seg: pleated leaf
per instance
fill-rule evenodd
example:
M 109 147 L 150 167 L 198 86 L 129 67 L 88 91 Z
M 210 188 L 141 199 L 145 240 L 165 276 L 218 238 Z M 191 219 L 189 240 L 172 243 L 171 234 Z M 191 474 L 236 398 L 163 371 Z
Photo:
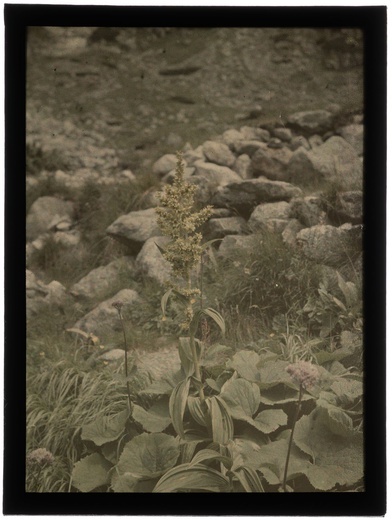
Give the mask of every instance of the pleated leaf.
M 265 492 L 257 472 L 253 469 L 245 466 L 237 469 L 234 473 L 235 475 L 246 492 Z
M 169 409 L 170 415 L 174 428 L 176 432 L 181 438 L 185 438 L 183 423 L 183 418 L 185 410 L 189 392 L 190 383 L 190 379 L 189 378 L 179 383 L 175 388 L 170 396 L 169 405 Z
M 193 490 L 219 492 L 229 492 L 229 482 L 227 478 L 217 471 L 200 464 L 190 467 L 190 464 L 182 464 L 168 471 L 158 482 L 153 491 L 156 493 L 170 493 L 188 489 Z
M 229 409 L 223 399 L 217 396 L 213 396 L 206 400 L 210 412 L 213 441 L 219 444 L 225 445 L 233 438 L 234 430 L 233 421 Z

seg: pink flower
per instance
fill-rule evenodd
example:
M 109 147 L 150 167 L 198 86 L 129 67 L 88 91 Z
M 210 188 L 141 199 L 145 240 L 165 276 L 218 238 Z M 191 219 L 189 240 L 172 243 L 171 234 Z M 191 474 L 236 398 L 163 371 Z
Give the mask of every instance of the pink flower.
M 39 448 L 27 454 L 26 461 L 28 466 L 39 466 L 52 465 L 54 461 L 54 457 L 53 454 L 44 448 Z
M 309 388 L 313 386 L 318 382 L 320 375 L 318 369 L 311 362 L 303 361 L 298 361 L 297 363 L 291 364 L 287 366 L 286 370 L 295 382 L 301 386 L 305 389 Z

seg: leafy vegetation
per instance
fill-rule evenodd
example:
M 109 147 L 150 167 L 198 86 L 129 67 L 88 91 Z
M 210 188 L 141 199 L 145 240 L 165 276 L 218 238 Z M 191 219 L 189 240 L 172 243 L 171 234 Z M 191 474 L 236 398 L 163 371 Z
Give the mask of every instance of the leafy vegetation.
M 154 379 L 138 367 L 127 347 L 129 330 L 125 325 L 117 341 L 124 346 L 124 359 L 115 367 L 102 363 L 91 367 L 87 362 L 100 346 L 99 340 L 70 344 L 65 336 L 54 345 L 40 345 L 38 335 L 32 340 L 28 362 L 36 368 L 29 371 L 27 407 L 27 450 L 30 461 L 38 448 L 46 449 L 53 457 L 50 464 L 28 465 L 26 486 L 29 491 L 151 493 L 200 492 L 267 492 L 363 491 L 363 470 L 361 297 L 358 283 L 346 280 L 337 272 L 335 288 L 326 284 L 318 265 L 302 262 L 288 251 L 280 240 L 264 234 L 249 255 L 240 254 L 226 265 L 213 255 L 213 243 L 203 244 L 198 229 L 208 212 L 199 213 L 193 206 L 193 191 L 183 179 L 183 166 L 179 157 L 175 183 L 161 195 L 160 224 L 172 240 L 163 252 L 174 268 L 175 276 L 167 292 L 158 299 L 156 286 L 148 288 L 151 304 L 144 311 L 145 341 L 152 337 L 151 323 L 165 334 L 178 334 L 178 353 L 182 368 L 169 370 L 162 379 Z M 203 270 L 204 280 L 200 289 L 200 259 L 209 250 L 212 266 Z M 171 226 L 174 210 L 182 216 Z M 114 302 L 121 318 L 121 302 Z

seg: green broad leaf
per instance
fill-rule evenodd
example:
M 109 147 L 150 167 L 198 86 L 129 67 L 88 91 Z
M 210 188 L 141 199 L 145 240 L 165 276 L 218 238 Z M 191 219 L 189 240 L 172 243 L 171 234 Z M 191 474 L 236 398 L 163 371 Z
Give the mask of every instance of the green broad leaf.
M 169 289 L 169 290 L 165 292 L 161 299 L 161 307 L 163 316 L 167 315 L 166 314 L 166 310 L 168 301 L 173 291 L 173 289 Z M 160 249 L 158 245 L 157 247 Z
M 353 307 L 358 303 L 359 299 L 359 293 L 357 288 L 355 284 L 349 281 L 345 281 L 338 271 L 336 271 L 337 278 L 339 287 L 345 298 L 346 303 L 349 308 Z
M 181 463 L 188 463 L 191 461 L 198 444 L 205 441 L 199 440 L 194 440 L 188 441 L 190 440 L 186 441 L 180 441 L 180 445 L 181 455 L 180 459 Z
M 215 396 L 205 399 L 210 412 L 213 441 L 219 444 L 225 445 L 233 438 L 234 432 L 234 426 L 230 411 L 223 399 L 218 396 Z
M 245 466 L 240 468 L 233 472 L 246 492 L 265 492 L 257 472 L 253 469 Z
M 211 378 L 207 378 L 205 381 L 208 386 L 212 389 L 219 393 L 221 389 L 215 380 Z
M 144 410 L 141 406 L 134 404 L 132 413 L 133 417 L 143 428 L 145 430 L 152 433 L 161 432 L 167 428 L 171 423 L 171 418 L 169 412 L 168 398 L 164 399 L 161 399 L 151 406 L 148 411 Z
M 203 360 L 202 365 L 206 367 L 210 367 L 222 365 L 223 366 L 226 362 L 232 351 L 232 349 L 224 345 L 219 344 L 215 344 L 208 348 L 206 352 Z
M 82 492 L 90 492 L 99 487 L 110 483 L 109 474 L 109 470 L 113 467 L 111 463 L 106 460 L 103 456 L 97 453 L 95 453 L 85 457 L 75 464 L 72 473 L 72 485 Z
M 220 328 L 223 335 L 224 337 L 226 331 L 225 322 L 223 318 L 220 313 L 215 310 L 211 308 L 205 308 L 207 309 L 202 309 L 202 313 L 212 318 L 219 327 Z
M 241 377 L 250 381 L 260 381 L 260 376 L 259 371 L 256 366 L 260 360 L 259 356 L 256 352 L 252 351 L 245 350 L 241 350 L 234 355 L 232 359 L 227 362 L 227 368 L 230 368 L 236 371 Z
M 251 418 L 256 412 L 260 403 L 260 391 L 258 385 L 250 382 L 245 379 L 234 379 L 232 378 L 223 385 L 221 395 L 220 393 L 221 398 L 225 401 L 229 408 L 231 414 L 234 419 Z
M 138 395 L 144 395 L 153 397 L 156 396 L 162 396 L 166 395 L 170 396 L 173 390 L 180 382 L 184 380 L 184 375 L 182 370 L 177 370 L 177 371 L 167 374 L 165 378 L 154 382 L 146 388 L 140 391 Z
M 87 441 L 92 441 L 97 446 L 101 446 L 107 443 L 118 439 L 123 434 L 128 417 L 128 411 L 125 410 L 117 414 L 108 416 L 103 416 L 96 419 L 92 422 L 82 427 L 81 436 L 82 440 Z
M 260 400 L 262 404 L 269 405 L 282 405 L 287 403 L 298 402 L 299 390 L 294 388 L 290 388 L 282 383 L 271 388 L 260 391 Z M 314 398 L 311 394 L 305 393 L 302 398 L 302 402 L 313 400 Z
M 267 480 L 267 476 L 271 476 L 267 469 L 273 472 L 281 483 L 283 482 L 284 472 L 288 449 L 288 439 L 280 439 L 260 447 L 258 454 L 260 465 L 257 469 L 264 474 L 264 475 Z M 304 474 L 309 458 L 294 445 L 293 445 L 291 450 L 288 469 L 287 480 L 290 480 L 300 475 Z
M 153 491 L 156 493 L 170 493 L 185 490 L 195 490 L 217 492 L 229 492 L 229 480 L 223 475 L 217 471 L 200 464 L 190 467 L 189 464 L 182 464 L 167 472 L 158 482 Z
M 315 359 L 316 357 L 317 364 L 322 365 L 328 362 L 333 361 L 340 361 L 352 355 L 355 351 L 355 345 L 347 345 L 337 349 L 331 352 L 324 350 L 314 353 Z
M 184 438 L 183 418 L 185 410 L 189 392 L 190 384 L 190 379 L 188 378 L 178 384 L 173 391 L 170 397 L 169 404 L 169 411 L 173 426 L 177 434 L 182 438 Z
M 195 421 L 202 426 L 206 427 L 209 422 L 207 415 L 208 411 L 205 404 L 204 406 L 205 410 L 203 410 L 203 405 L 199 397 L 188 396 L 187 404 L 189 409 L 190 413 Z
M 159 477 L 169 469 L 175 465 L 180 454 L 179 439 L 162 433 L 144 433 L 135 437 L 125 445 L 117 466 L 119 474 L 127 473 L 138 479 L 143 478 L 152 478 Z
M 215 451 L 211 449 L 203 449 L 198 452 L 193 458 L 191 464 L 190 462 L 189 468 L 197 464 L 214 461 L 215 460 L 221 462 L 225 467 L 229 469 L 232 465 L 232 461 L 230 457 L 224 456 Z
M 295 387 L 295 386 L 290 376 L 287 372 L 286 369 L 289 364 L 288 362 L 280 360 L 275 360 L 264 363 L 259 369 L 259 378 L 258 383 L 261 389 L 267 389 L 282 383 L 290 387 Z
M 266 434 L 269 434 L 275 431 L 281 426 L 287 425 L 287 414 L 280 409 L 274 409 L 272 410 L 265 410 L 259 413 L 251 423 L 260 431 Z
M 331 389 L 336 395 L 342 403 L 343 405 L 347 405 L 351 404 L 363 395 L 363 387 L 362 382 L 354 379 L 344 378 L 334 382 L 331 386 Z
M 112 476 L 111 487 L 114 492 L 123 493 L 151 493 L 157 482 L 157 478 L 153 479 L 138 479 L 127 473 L 119 475 L 115 472 Z
M 327 491 L 338 485 L 353 485 L 363 477 L 364 472 L 363 449 L 363 435 L 357 432 L 349 437 L 345 437 L 331 433 L 325 426 L 322 420 L 318 420 L 321 412 L 316 408 L 309 416 L 302 417 L 297 423 L 294 436 L 294 443 L 302 450 L 312 454 L 312 461 L 307 463 L 304 472 L 312 485 L 316 490 Z
M 137 486 L 139 482 L 139 479 L 129 473 L 125 473 L 120 475 L 116 473 L 113 473 L 111 483 L 111 487 L 114 492 L 123 493 L 132 493 L 137 492 Z
M 353 433 L 353 423 L 351 417 L 340 408 L 331 403 L 327 400 L 320 398 L 317 400 L 317 404 L 319 411 L 318 419 L 322 421 L 325 425 L 332 433 L 343 436 L 351 436 Z
M 187 377 L 191 377 L 194 372 L 194 363 L 191 344 L 191 338 L 187 337 L 180 337 L 179 340 L 180 341 L 179 348 L 179 354 L 181 362 L 182 367 Z M 196 351 L 196 355 L 198 360 L 200 360 L 202 353 L 202 345 L 200 341 L 196 339 L 193 339 Z

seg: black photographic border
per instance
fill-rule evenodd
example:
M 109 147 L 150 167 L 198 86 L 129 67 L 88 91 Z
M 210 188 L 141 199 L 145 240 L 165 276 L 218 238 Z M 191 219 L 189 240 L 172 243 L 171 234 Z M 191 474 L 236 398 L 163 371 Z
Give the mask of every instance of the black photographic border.
M 382 516 L 386 510 L 386 236 L 386 7 L 152 7 L 78 6 L 5 4 L 5 248 L 4 435 L 3 513 L 9 515 L 100 515 L 283 516 Z M 72 493 L 28 494 L 24 492 L 26 373 L 25 360 L 26 336 L 25 301 L 25 99 L 26 27 L 31 26 L 129 26 L 294 27 L 358 27 L 364 31 L 365 52 L 364 61 L 365 95 L 364 113 L 365 135 L 364 169 L 365 173 L 364 273 L 365 403 L 365 492 L 355 493 L 218 494 L 205 494 L 192 500 L 190 494 L 134 494 Z

